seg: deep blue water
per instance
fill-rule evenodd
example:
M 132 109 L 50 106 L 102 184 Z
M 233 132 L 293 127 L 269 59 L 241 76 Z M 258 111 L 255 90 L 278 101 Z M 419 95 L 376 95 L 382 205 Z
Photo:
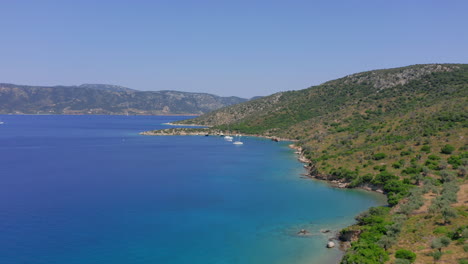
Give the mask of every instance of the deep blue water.
M 217 137 L 187 136 L 140 136 L 137 132 L 166 127 L 163 123 L 178 120 L 185 117 L 137 116 L 4 116 L 0 118 L 6 124 L 0 125 L 0 264 L 13 264 L 150 264 L 269 263 L 319 263 L 339 255 L 338 249 L 324 249 L 329 235 L 320 233 L 321 229 L 338 229 L 352 223 L 355 215 L 371 206 L 383 203 L 382 196 L 362 191 L 333 189 L 323 183 L 301 178 L 304 170 L 286 142 L 276 143 L 264 139 L 243 137 L 244 146 L 235 146 Z M 309 229 L 315 235 L 308 237 L 298 237 L 294 234 L 301 228 Z

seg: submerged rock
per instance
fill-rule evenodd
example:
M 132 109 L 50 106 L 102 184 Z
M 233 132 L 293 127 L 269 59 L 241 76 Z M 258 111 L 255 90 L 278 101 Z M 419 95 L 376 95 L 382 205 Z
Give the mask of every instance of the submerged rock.
M 304 229 L 301 229 L 297 234 L 297 235 L 301 236 L 305 236 L 310 235 L 312 234 L 308 231 Z

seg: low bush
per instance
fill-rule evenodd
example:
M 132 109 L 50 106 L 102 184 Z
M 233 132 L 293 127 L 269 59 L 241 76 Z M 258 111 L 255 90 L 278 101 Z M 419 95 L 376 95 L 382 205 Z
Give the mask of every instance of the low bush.
M 430 153 L 431 149 L 431 147 L 427 145 L 425 145 L 421 148 L 421 152 Z
M 378 153 L 374 154 L 372 158 L 375 160 L 381 160 L 387 157 L 388 156 L 384 153 Z
M 445 145 L 441 150 L 441 153 L 446 154 L 451 154 L 455 149 L 455 147 L 449 144 Z
M 413 252 L 409 250 L 404 249 L 400 249 L 396 251 L 395 256 L 396 258 L 400 259 L 404 259 L 409 260 L 410 263 L 412 263 L 414 262 L 416 258 L 416 254 Z

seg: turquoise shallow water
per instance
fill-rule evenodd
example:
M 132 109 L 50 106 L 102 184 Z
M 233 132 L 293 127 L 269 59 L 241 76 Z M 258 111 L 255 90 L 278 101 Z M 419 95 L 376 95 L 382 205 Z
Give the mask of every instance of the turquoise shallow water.
M 184 137 L 155 137 L 137 135 L 140 131 L 166 127 L 161 124 L 185 117 L 115 116 L 0 116 L 4 124 L 0 126 L 0 263 L 77 264 L 112 263 L 116 264 L 153 263 L 227 263 L 323 263 L 340 255 L 338 250 L 324 248 L 328 238 L 320 229 L 337 230 L 352 223 L 354 216 L 367 208 L 384 202 L 382 196 L 364 191 L 332 189 L 323 183 L 299 177 L 305 171 L 285 142 L 277 143 L 264 139 L 244 137 L 244 146 L 235 146 L 217 137 L 188 136 Z M 298 238 L 295 234 L 301 227 L 310 230 L 314 236 Z

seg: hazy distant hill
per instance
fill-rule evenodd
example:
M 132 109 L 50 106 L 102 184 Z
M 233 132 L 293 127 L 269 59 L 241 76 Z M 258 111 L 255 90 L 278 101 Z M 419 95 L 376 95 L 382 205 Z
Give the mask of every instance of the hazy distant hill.
M 202 114 L 222 107 L 247 101 L 247 99 L 236 97 L 224 97 L 203 93 L 193 93 L 173 91 L 139 91 L 120 86 L 101 84 L 85 84 L 78 86 L 30 86 L 10 84 L 0 84 L 0 114 L 128 114 L 152 114 L 156 115 L 163 114 Z

